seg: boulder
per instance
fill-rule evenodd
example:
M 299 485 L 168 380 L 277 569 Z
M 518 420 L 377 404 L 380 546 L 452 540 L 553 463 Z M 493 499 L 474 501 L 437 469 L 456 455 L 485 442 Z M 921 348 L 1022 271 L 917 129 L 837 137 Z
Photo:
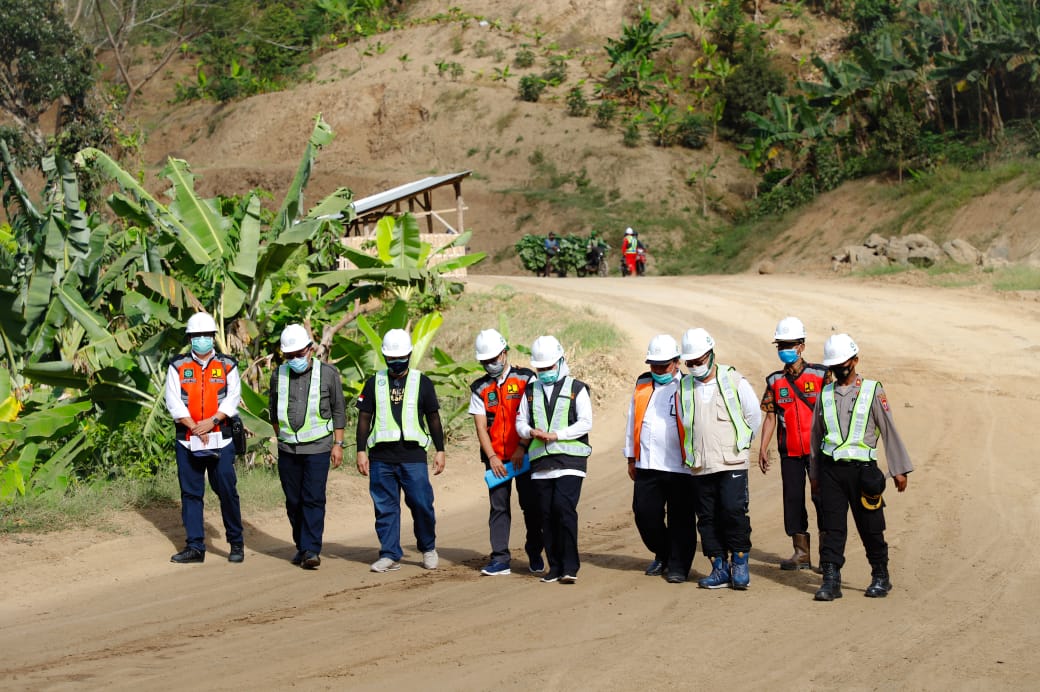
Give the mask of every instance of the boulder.
M 884 254 L 891 262 L 901 264 L 908 264 L 910 249 L 904 238 L 892 238 L 885 248 Z
M 932 243 L 931 246 L 926 245 L 910 249 L 908 255 L 907 259 L 910 264 L 919 267 L 930 267 L 936 264 L 943 255 L 939 247 Z
M 889 241 L 884 237 L 876 233 L 872 233 L 864 243 L 865 247 L 870 248 L 882 253 L 884 248 L 886 247 Z
M 774 263 L 770 260 L 764 260 L 759 263 L 757 271 L 761 275 L 766 275 L 775 273 L 775 267 Z
M 953 263 L 974 266 L 980 264 L 981 258 L 981 253 L 972 245 L 966 241 L 958 238 L 944 243 L 941 248 Z

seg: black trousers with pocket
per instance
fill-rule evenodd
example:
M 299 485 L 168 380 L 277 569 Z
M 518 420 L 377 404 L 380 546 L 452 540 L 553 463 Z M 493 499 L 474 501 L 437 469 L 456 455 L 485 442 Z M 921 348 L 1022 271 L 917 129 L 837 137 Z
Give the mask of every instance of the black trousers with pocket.
M 633 510 L 636 526 L 647 549 L 653 553 L 656 560 L 666 563 L 670 571 L 688 574 L 691 567 L 697 544 L 694 479 L 691 474 L 637 468 L 633 491 Z
M 822 531 L 820 557 L 821 563 L 829 562 L 841 567 L 845 564 L 845 549 L 848 530 L 847 521 L 850 508 L 856 527 L 865 549 L 867 558 L 871 565 L 888 563 L 888 546 L 884 539 L 885 521 L 883 506 L 873 510 L 867 509 L 861 502 L 860 479 L 863 463 L 835 461 L 825 456 L 821 461 L 818 472 L 820 525 Z

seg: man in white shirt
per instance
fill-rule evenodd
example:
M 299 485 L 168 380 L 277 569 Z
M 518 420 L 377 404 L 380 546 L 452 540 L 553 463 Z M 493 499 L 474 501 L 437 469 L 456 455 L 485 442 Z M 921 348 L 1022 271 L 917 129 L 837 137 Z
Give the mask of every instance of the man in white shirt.
M 693 475 L 684 463 L 683 432 L 677 409 L 679 347 L 674 338 L 666 334 L 654 336 L 649 344 L 645 361 L 651 369 L 638 377 L 628 414 L 624 454 L 627 459 L 629 476 L 633 481 L 633 510 L 636 526 L 645 545 L 655 557 L 644 573 L 649 576 L 665 576 L 669 584 L 686 582 L 696 548 L 696 518 L 694 506 Z
M 679 399 L 684 431 L 685 462 L 693 471 L 696 494 L 696 511 L 703 552 L 712 562 L 712 573 L 698 582 L 699 587 L 712 589 L 726 587 L 743 590 L 749 586 L 748 553 L 751 547 L 751 528 L 748 513 L 748 476 L 751 440 L 761 424 L 761 414 L 756 395 L 749 382 L 732 367 L 715 362 L 715 341 L 705 329 L 689 329 L 682 338 L 682 358 L 689 369 L 689 375 L 681 379 Z

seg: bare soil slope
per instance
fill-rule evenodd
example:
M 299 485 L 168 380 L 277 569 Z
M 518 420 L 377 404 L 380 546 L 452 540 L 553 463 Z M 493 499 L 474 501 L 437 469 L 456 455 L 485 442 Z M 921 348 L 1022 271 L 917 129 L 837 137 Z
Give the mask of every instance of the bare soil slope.
M 423 571 L 411 544 L 400 572 L 377 576 L 366 569 L 378 554 L 365 482 L 355 474 L 334 472 L 322 568 L 312 573 L 292 567 L 288 524 L 280 512 L 247 516 L 247 560 L 242 566 L 227 564 L 214 501 L 207 509 L 212 549 L 204 565 L 178 566 L 165 561 L 183 540 L 176 507 L 124 516 L 121 536 L 75 531 L 43 536 L 7 536 L 0 539 L 0 578 L 8 587 L 0 607 L 0 687 L 11 689 L 279 689 L 711 689 L 1035 689 L 1040 681 L 1036 542 L 1040 539 L 1040 482 L 1033 471 L 1032 424 L 1040 381 L 1033 366 L 1040 351 L 1038 304 L 970 291 L 918 289 L 776 275 L 661 279 L 507 280 L 521 290 L 560 295 L 561 306 L 591 306 L 631 335 L 631 376 L 641 371 L 642 347 L 654 333 L 704 324 L 717 338 L 719 358 L 745 372 L 757 389 L 776 364 L 768 340 L 778 315 L 793 311 L 806 318 L 814 355 L 831 329 L 850 331 L 860 341 L 863 373 L 883 380 L 916 467 L 905 494 L 886 493 L 894 592 L 884 601 L 861 597 L 870 575 L 858 539 L 849 539 L 845 599 L 828 604 L 811 601 L 819 576 L 781 572 L 775 564 L 791 548 L 782 528 L 779 476 L 751 474 L 753 540 L 751 589 L 708 591 L 642 576 L 648 557 L 631 520 L 631 487 L 619 454 L 628 393 L 623 384 L 596 409 L 590 470 L 580 505 L 582 568 L 577 585 L 541 584 L 516 560 L 517 574 L 494 579 L 478 575 L 487 553 L 486 494 L 473 449 L 450 449 L 446 473 L 435 479 L 441 570 Z M 473 288 L 492 287 L 502 278 L 473 278 Z M 698 555 L 693 572 L 705 574 L 708 560 Z M 520 555 L 519 522 L 514 522 L 513 549 Z

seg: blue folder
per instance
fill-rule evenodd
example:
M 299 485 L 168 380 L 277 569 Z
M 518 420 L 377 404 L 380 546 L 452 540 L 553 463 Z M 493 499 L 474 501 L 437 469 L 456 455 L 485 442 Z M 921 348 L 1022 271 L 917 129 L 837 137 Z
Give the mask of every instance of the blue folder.
M 506 462 L 504 465 L 507 472 L 506 476 L 501 478 L 494 475 L 493 471 L 489 468 L 485 473 L 485 480 L 489 489 L 509 481 L 516 476 L 530 471 L 530 459 L 525 453 L 520 469 L 515 471 L 512 462 Z

